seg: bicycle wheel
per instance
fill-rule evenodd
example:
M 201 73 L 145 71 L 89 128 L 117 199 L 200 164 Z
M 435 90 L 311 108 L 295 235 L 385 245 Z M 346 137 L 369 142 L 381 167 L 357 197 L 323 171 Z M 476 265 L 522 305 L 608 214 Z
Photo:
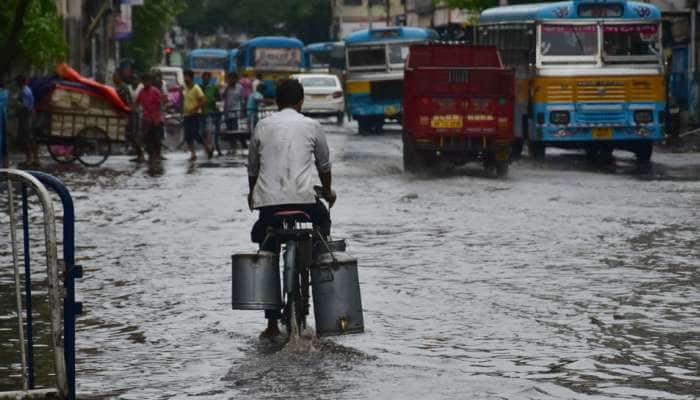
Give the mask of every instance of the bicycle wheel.
M 74 162 L 76 159 L 75 145 L 63 144 L 47 144 L 47 149 L 52 159 L 56 161 L 57 163 L 66 164 Z
M 297 245 L 296 241 L 291 241 L 286 244 L 284 259 L 285 264 L 284 269 L 285 273 L 284 277 L 285 281 L 284 289 L 287 296 L 283 312 L 283 320 L 290 338 L 298 338 L 305 326 L 305 320 L 303 304 L 303 296 L 301 290 L 301 274 L 297 267 L 299 259 Z
M 111 150 L 111 143 L 106 132 L 99 128 L 95 127 L 87 127 L 80 131 L 78 134 L 76 146 L 76 150 L 78 161 L 84 165 L 89 167 L 101 165 L 109 157 Z

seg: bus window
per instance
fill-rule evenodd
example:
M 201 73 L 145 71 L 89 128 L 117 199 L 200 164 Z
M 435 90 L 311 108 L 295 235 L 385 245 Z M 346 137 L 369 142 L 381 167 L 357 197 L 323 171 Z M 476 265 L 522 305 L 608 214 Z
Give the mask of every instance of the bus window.
M 349 68 L 358 67 L 378 67 L 376 66 L 384 67 L 386 64 L 386 53 L 384 45 L 377 47 L 361 47 L 348 49 L 348 62 Z
M 597 28 L 596 25 L 542 25 L 541 55 L 546 56 L 592 56 L 597 54 L 598 48 Z
M 227 70 L 227 59 L 219 57 L 193 57 L 192 62 L 191 69 L 208 69 Z
M 624 61 L 625 58 L 633 57 L 638 62 L 640 57 L 644 58 L 648 58 L 652 61 L 658 61 L 658 57 L 660 53 L 659 46 L 658 25 L 654 24 L 639 24 L 635 25 L 605 25 L 603 28 L 604 51 L 603 53 L 606 61 Z

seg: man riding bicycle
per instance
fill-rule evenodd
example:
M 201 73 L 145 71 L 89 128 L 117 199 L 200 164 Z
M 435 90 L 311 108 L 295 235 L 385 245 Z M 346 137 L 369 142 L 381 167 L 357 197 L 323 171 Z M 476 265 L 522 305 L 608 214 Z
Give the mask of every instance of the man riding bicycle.
M 276 90 L 276 101 L 280 111 L 260 121 L 256 127 L 249 145 L 248 171 L 250 192 L 248 198 L 250 208 L 259 210 L 259 218 L 251 232 L 252 241 L 260 244 L 262 250 L 280 253 L 280 242 L 268 236 L 268 228 L 280 228 L 282 222 L 274 215 L 281 211 L 301 211 L 308 215 L 311 221 L 321 234 L 326 237 L 330 234 L 331 223 L 329 210 L 318 200 L 314 186 L 313 168 L 317 170 L 322 186 L 322 196 L 332 207 L 336 200 L 336 194 L 331 187 L 331 166 L 326 138 L 320 123 L 300 114 L 304 98 L 303 86 L 296 80 L 287 79 L 280 82 Z M 265 310 L 265 316 L 268 320 L 268 326 L 261 336 L 270 337 L 280 335 L 278 321 L 281 317 L 281 310 Z

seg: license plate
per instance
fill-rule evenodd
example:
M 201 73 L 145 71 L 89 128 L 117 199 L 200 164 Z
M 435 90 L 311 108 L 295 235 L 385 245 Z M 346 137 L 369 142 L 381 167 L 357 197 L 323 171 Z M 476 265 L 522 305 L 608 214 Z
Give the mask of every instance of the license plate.
M 611 139 L 613 134 L 613 129 L 611 128 L 593 128 L 592 131 L 592 138 L 595 139 Z
M 312 95 L 311 98 L 315 100 L 324 100 L 326 97 L 326 95 Z
M 444 115 L 440 116 L 433 116 L 431 123 L 431 127 L 435 129 L 461 129 L 463 126 L 463 120 L 462 116 L 458 115 Z
M 384 111 L 385 115 L 390 116 L 392 116 L 398 114 L 398 109 L 394 106 L 386 106 L 384 109 Z

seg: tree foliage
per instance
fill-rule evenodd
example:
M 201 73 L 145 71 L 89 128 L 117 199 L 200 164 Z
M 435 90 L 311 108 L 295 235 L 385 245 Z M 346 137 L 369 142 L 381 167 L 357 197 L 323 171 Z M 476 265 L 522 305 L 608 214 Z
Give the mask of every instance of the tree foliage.
M 61 20 L 57 13 L 55 0 L 4 0 L 5 4 L 0 9 L 0 48 L 3 52 L 2 57 L 4 61 L 0 67 L 0 76 L 5 75 L 11 65 L 23 64 L 27 67 L 42 68 L 51 67 L 64 59 L 68 48 L 64 36 Z M 16 21 L 18 8 L 23 2 L 27 7 L 22 21 Z M 15 27 L 21 28 L 16 32 L 12 32 Z
M 176 18 L 185 8 L 185 0 L 146 0 L 143 6 L 133 6 L 132 11 L 133 34 L 131 40 L 124 41 L 123 55 L 134 60 L 136 69 L 140 71 L 147 71 L 153 66 L 159 63 L 162 55 L 162 39 L 175 22 Z
M 243 32 L 254 36 L 265 35 L 274 35 L 295 36 L 305 42 L 314 42 L 328 40 L 330 32 L 331 16 L 330 2 L 326 0 L 288 0 L 284 1 L 274 0 L 187 0 L 187 7 L 184 13 L 179 17 L 179 21 L 182 26 L 192 31 L 203 34 L 211 34 L 216 32 L 221 28 L 230 33 L 237 32 Z

